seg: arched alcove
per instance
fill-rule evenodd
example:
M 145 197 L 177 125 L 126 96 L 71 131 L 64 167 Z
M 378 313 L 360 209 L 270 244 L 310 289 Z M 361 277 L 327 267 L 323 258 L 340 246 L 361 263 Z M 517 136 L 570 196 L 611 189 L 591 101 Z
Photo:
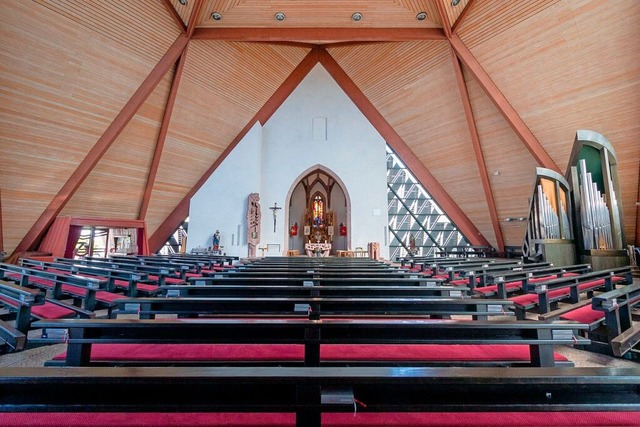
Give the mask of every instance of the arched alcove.
M 342 180 L 332 171 L 324 165 L 316 164 L 299 174 L 293 182 L 288 192 L 285 202 L 285 219 L 287 226 L 285 240 L 287 250 L 298 250 L 300 254 L 304 254 L 304 244 L 310 240 L 322 242 L 326 241 L 332 243 L 331 254 L 335 254 L 336 250 L 346 249 L 350 247 L 351 214 L 351 204 L 349 194 Z M 314 210 L 314 201 L 321 202 L 321 207 L 320 218 Z M 347 236 L 340 235 L 340 224 L 346 226 Z M 292 235 L 291 230 L 297 224 L 297 235 Z

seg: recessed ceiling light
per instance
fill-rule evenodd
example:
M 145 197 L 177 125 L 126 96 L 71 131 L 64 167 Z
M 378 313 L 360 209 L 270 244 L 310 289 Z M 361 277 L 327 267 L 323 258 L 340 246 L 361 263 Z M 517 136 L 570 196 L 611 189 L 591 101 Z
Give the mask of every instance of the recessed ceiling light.
M 420 21 L 422 21 L 426 19 L 427 17 L 427 13 L 425 12 L 420 12 L 416 15 L 416 19 Z
M 217 12 L 213 12 L 211 15 L 211 17 L 213 20 L 220 21 L 222 19 L 222 15 L 221 14 Z
M 451 3 L 451 4 L 453 7 L 457 6 L 460 2 L 460 0 L 452 0 Z
M 274 16 L 277 21 L 284 21 L 286 17 L 284 13 L 280 12 L 277 12 Z
M 363 16 L 360 12 L 356 12 L 352 14 L 352 20 L 356 22 L 362 20 Z
M 185 5 L 187 5 L 188 1 L 189 0 L 178 0 L 179 3 L 184 6 Z

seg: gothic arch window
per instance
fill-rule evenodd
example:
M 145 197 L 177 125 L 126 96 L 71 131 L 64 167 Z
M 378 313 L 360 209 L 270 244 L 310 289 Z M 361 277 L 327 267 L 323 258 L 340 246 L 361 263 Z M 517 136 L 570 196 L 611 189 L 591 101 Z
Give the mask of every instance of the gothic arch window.
M 315 228 L 323 224 L 325 215 L 325 208 L 326 204 L 323 195 L 318 192 L 314 194 L 311 200 L 311 205 L 310 209 L 312 210 L 313 214 L 313 224 Z

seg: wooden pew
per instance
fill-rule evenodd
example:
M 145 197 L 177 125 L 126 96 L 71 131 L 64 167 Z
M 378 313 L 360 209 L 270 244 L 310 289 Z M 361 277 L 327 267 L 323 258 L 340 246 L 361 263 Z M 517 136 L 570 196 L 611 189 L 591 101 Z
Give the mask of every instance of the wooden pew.
M 457 316 L 469 316 L 475 319 L 486 319 L 490 316 L 508 316 L 513 314 L 510 310 L 514 304 L 509 301 L 478 299 L 463 299 L 436 297 L 410 298 L 368 298 L 358 297 L 352 298 L 323 296 L 319 297 L 304 296 L 298 297 L 272 297 L 211 297 L 189 298 L 129 298 L 119 300 L 120 312 L 138 312 L 141 319 L 153 319 L 158 315 L 175 314 L 181 317 L 202 317 L 240 315 L 247 318 L 253 315 L 286 316 L 299 315 L 314 319 L 330 317 L 361 316 L 430 316 L 434 318 Z
M 327 277 L 323 276 L 319 279 L 315 279 L 311 281 L 308 277 L 293 277 L 251 278 L 239 276 L 235 277 L 212 277 L 192 278 L 188 279 L 188 284 L 203 285 L 278 285 L 280 286 L 293 285 L 303 286 L 306 282 L 311 282 L 316 286 L 320 285 L 325 286 L 382 286 L 386 287 L 395 286 L 436 286 L 441 284 L 445 281 L 441 279 L 436 279 L 420 276 L 413 278 L 376 278 L 356 277 L 352 278 L 336 277 Z
M 475 287 L 475 292 L 486 297 L 497 296 L 498 298 L 505 299 L 508 293 L 519 291 L 528 283 L 533 283 L 561 278 L 567 275 L 588 273 L 592 269 L 589 264 L 576 265 L 561 267 L 552 267 L 533 270 L 535 271 L 514 271 L 507 273 L 491 273 L 485 276 L 486 286 Z
M 531 424 L 543 417 L 546 425 L 611 425 L 613 418 L 628 425 L 638 424 L 640 407 L 640 370 L 632 368 L 619 369 L 605 368 L 451 368 L 325 367 L 199 368 L 0 368 L 0 420 L 7 423 L 59 421 L 68 425 L 114 425 L 115 413 L 125 413 L 132 424 L 163 425 L 173 412 L 190 416 L 205 424 L 205 413 L 211 413 L 208 426 L 227 421 L 242 425 L 242 418 L 232 413 L 250 413 L 251 424 L 266 426 L 272 424 L 306 427 L 315 427 L 334 422 L 358 426 L 371 426 L 392 418 L 407 426 L 438 425 L 438 421 L 472 417 L 477 425 L 485 421 L 498 426 L 512 426 L 511 413 L 518 413 Z M 71 412 L 66 420 L 60 412 Z M 356 415 L 353 407 L 361 403 Z M 384 413 L 392 413 L 388 419 Z
M 8 323 L 0 319 L 0 353 L 19 351 L 23 350 L 26 344 L 26 335 L 15 328 Z
M 66 318 L 91 318 L 95 316 L 94 313 L 62 302 L 45 298 L 45 295 L 39 290 L 22 287 L 6 281 L 0 281 L 0 304 L 4 304 L 9 310 L 15 313 L 15 329 L 26 335 L 30 329 L 31 322 L 34 320 L 40 320 Z M 35 341 L 43 341 L 41 340 L 35 339 Z
M 304 366 L 320 366 L 321 346 L 333 344 L 346 345 L 350 344 L 399 345 L 416 344 L 477 345 L 529 345 L 531 366 L 555 366 L 553 345 L 573 345 L 588 344 L 589 340 L 574 336 L 574 331 L 588 327 L 574 322 L 541 322 L 533 321 L 519 322 L 408 319 L 338 319 L 320 320 L 298 319 L 267 319 L 219 318 L 215 319 L 167 319 L 145 320 L 95 319 L 67 319 L 36 322 L 35 327 L 46 329 L 61 329 L 69 331 L 65 365 L 70 366 L 86 366 L 91 364 L 92 344 L 244 344 L 304 344 Z
M 72 298 L 75 306 L 81 306 L 86 310 L 91 312 L 95 311 L 98 305 L 108 309 L 108 316 L 112 316 L 112 311 L 115 306 L 114 301 L 122 296 L 104 290 L 106 286 L 106 280 L 99 280 L 95 278 L 61 273 L 52 273 L 38 269 L 34 269 L 8 264 L 0 264 L 0 279 L 13 281 L 23 286 L 32 286 L 51 292 L 52 299 L 59 300 L 66 296 Z
M 378 286 L 314 286 L 312 281 L 308 287 L 304 281 L 303 286 L 295 285 L 289 285 L 281 286 L 268 284 L 260 285 L 225 285 L 219 284 L 215 286 L 203 285 L 179 286 L 162 286 L 159 291 L 161 296 L 170 297 L 213 297 L 217 296 L 250 297 L 287 297 L 315 296 L 334 297 L 371 297 L 375 298 L 388 297 L 401 297 L 410 298 L 430 296 L 449 297 L 460 297 L 468 292 L 469 288 L 458 286 L 431 286 L 427 287 L 417 286 L 394 286 L 390 287 Z
M 135 297 L 140 293 L 149 296 L 155 295 L 158 290 L 158 286 L 149 284 L 148 273 L 116 269 L 90 266 L 79 264 L 74 264 L 42 261 L 26 259 L 20 259 L 20 265 L 31 268 L 38 268 L 46 271 L 63 272 L 66 274 L 78 274 L 107 281 L 106 290 L 110 292 L 114 292 L 118 289 L 123 290 L 129 297 Z
M 139 273 L 144 273 L 148 274 L 148 279 L 156 283 L 156 285 L 161 286 L 167 283 L 176 284 L 183 284 L 185 281 L 177 275 L 175 267 L 158 267 L 125 263 L 114 262 L 107 259 L 101 260 L 92 260 L 60 258 L 55 258 L 55 262 L 71 264 L 77 264 L 112 269 L 119 269 L 133 271 Z
M 541 314 L 548 313 L 552 303 L 563 300 L 568 300 L 574 304 L 580 302 L 580 293 L 586 293 L 589 298 L 594 290 L 598 288 L 603 288 L 607 291 L 613 290 L 616 283 L 632 283 L 633 279 L 629 267 L 624 267 L 587 273 L 575 276 L 565 277 L 540 283 L 528 284 L 522 289 L 528 294 L 509 298 L 516 303 L 516 315 L 518 319 L 525 319 L 525 311 L 537 307 Z

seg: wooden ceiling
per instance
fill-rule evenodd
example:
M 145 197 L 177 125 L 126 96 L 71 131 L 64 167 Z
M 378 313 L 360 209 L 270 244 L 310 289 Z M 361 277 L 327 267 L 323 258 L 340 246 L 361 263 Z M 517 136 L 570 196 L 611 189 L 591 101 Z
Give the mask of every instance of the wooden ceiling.
M 375 1 L 243 0 L 158 0 L 141 2 L 50 0 L 29 2 L 4 1 L 0 18 L 0 88 L 0 153 L 4 161 L 0 170 L 0 249 L 7 251 L 34 249 L 49 223 L 59 214 L 147 220 L 151 250 L 157 249 L 188 212 L 188 200 L 256 121 L 264 123 L 316 63 L 323 65 L 473 242 L 487 242 L 498 247 L 522 244 L 524 223 L 504 222 L 504 218 L 526 216 L 536 166 L 545 165 L 564 173 L 577 129 L 592 129 L 609 137 L 618 155 L 627 243 L 640 243 L 636 226 L 640 148 L 640 44 L 631 42 L 640 39 L 640 3 L 621 0 L 568 2 L 535 0 L 513 1 L 461 0 L 455 7 L 450 0 L 379 0 Z M 356 11 L 363 17 L 357 22 L 351 18 Z M 277 12 L 284 13 L 284 21 L 274 19 Z

